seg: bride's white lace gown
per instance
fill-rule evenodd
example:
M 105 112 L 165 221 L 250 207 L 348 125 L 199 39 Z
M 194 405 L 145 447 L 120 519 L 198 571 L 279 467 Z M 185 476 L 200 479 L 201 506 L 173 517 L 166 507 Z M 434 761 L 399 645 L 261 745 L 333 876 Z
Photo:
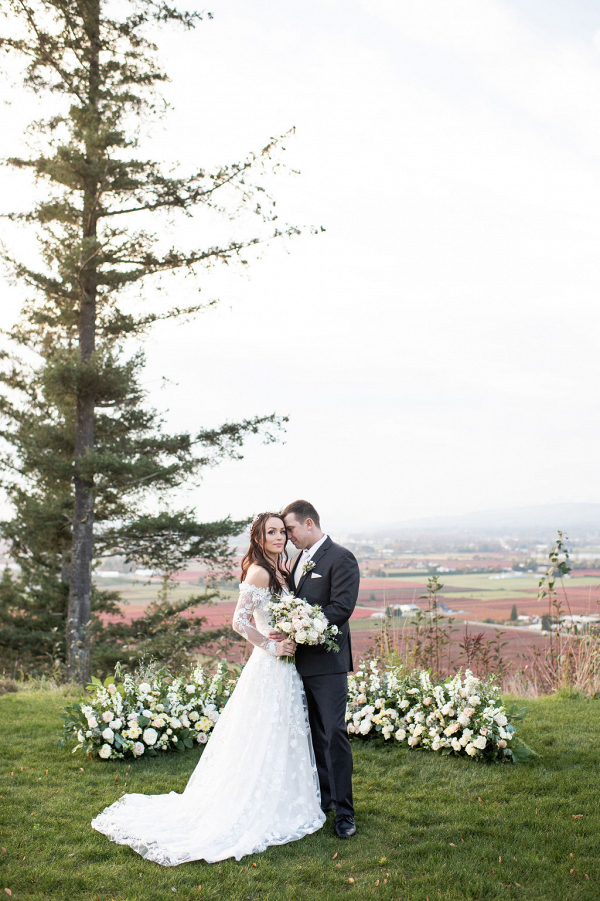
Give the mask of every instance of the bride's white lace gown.
M 287 843 L 319 830 L 326 819 L 321 810 L 318 778 L 311 741 L 303 687 L 296 668 L 276 657 L 276 643 L 266 637 L 271 629 L 267 607 L 271 591 L 242 583 L 232 627 L 256 646 L 182 795 L 175 792 L 161 795 L 126 794 L 91 821 L 94 828 L 116 842 L 128 845 L 143 857 L 168 867 L 199 859 L 213 862 L 263 851 L 267 846 Z

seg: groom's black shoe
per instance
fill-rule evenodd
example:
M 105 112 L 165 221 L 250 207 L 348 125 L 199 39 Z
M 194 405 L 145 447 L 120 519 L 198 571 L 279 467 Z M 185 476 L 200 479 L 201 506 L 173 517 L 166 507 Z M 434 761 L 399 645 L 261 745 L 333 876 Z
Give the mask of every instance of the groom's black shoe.
M 336 836 L 342 839 L 350 838 L 357 833 L 357 827 L 353 816 L 349 815 L 341 815 L 336 817 L 334 825 L 334 829 Z

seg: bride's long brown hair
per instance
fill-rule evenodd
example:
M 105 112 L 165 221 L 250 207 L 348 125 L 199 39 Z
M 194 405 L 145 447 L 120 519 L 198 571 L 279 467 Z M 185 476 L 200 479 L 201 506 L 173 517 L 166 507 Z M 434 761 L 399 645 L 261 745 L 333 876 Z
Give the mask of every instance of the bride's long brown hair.
M 285 527 L 285 522 L 279 513 L 266 512 L 258 515 L 252 525 L 250 533 L 250 545 L 247 552 L 242 561 L 241 565 L 243 582 L 251 565 L 256 564 L 265 569 L 269 575 L 269 589 L 273 595 L 280 595 L 282 586 L 277 573 L 283 575 L 286 580 L 288 573 L 284 565 L 288 559 L 286 548 L 278 556 L 276 567 L 267 556 L 265 550 L 265 540 L 266 522 L 272 517 L 279 519 Z

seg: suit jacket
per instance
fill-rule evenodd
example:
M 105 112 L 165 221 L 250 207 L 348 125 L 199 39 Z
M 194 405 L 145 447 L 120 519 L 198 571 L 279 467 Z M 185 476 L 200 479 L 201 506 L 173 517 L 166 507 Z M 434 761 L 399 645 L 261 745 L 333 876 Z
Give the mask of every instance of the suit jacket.
M 359 567 L 355 557 L 349 550 L 335 543 L 328 537 L 312 558 L 313 569 L 302 577 L 296 588 L 295 572 L 302 557 L 298 555 L 289 578 L 289 590 L 297 597 L 321 606 L 329 622 L 338 626 L 339 632 L 336 640 L 340 648 L 339 652 L 328 651 L 322 646 L 308 646 L 298 645 L 295 656 L 297 671 L 303 676 L 350 672 L 353 668 L 349 621 L 358 597 L 360 577 Z

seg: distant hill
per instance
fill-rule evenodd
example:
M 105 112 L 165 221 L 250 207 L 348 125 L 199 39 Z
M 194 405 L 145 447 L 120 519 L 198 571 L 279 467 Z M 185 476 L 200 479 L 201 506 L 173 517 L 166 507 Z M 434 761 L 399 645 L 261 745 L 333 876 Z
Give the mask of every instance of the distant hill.
M 553 504 L 493 510 L 486 510 L 462 515 L 419 518 L 402 521 L 375 528 L 369 531 L 374 535 L 387 536 L 437 531 L 444 532 L 475 533 L 497 536 L 508 534 L 538 534 L 542 536 L 555 535 L 558 529 L 567 533 L 572 532 L 573 536 L 600 535 L 600 504 L 584 503 L 558 503 Z

